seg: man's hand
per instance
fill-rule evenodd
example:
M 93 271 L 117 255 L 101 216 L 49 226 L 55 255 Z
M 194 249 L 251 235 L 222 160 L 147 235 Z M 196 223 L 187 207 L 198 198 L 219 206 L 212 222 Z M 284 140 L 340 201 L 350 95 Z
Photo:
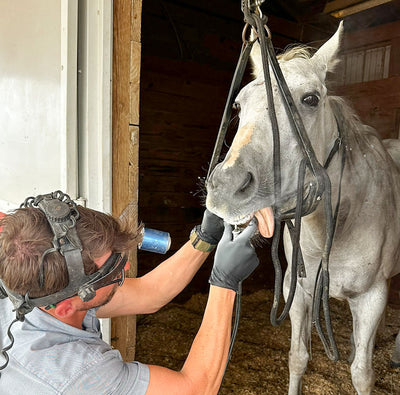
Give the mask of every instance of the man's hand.
M 224 230 L 224 223 L 222 219 L 208 210 L 206 209 L 203 216 L 202 222 L 200 226 L 200 235 L 201 239 L 206 241 L 211 244 L 216 245 L 220 240 L 223 234 Z
M 254 248 L 250 241 L 251 238 L 257 229 L 257 223 L 254 218 L 247 227 L 233 240 L 232 226 L 225 223 L 225 229 L 221 240 L 217 248 L 214 261 L 214 264 L 209 281 L 213 285 L 238 291 L 240 283 L 248 277 L 255 269 L 258 265 L 259 261 Z

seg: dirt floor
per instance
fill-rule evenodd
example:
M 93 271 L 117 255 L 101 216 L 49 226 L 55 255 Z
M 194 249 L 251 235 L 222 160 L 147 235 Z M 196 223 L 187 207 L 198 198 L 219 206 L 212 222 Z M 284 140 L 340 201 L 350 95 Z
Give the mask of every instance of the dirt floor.
M 243 296 L 240 325 L 232 357 L 220 391 L 220 395 L 235 394 L 258 395 L 265 394 L 278 395 L 287 393 L 288 383 L 288 371 L 287 364 L 290 339 L 290 324 L 288 320 L 279 327 L 272 327 L 269 320 L 269 313 L 272 302 L 272 291 L 259 290 Z M 199 293 L 182 303 L 171 303 L 156 314 L 138 317 L 136 360 L 146 363 L 162 365 L 176 370 L 180 369 L 187 355 L 193 339 L 199 327 L 208 295 Z M 340 360 L 332 363 L 326 356 L 321 343 L 314 329 L 312 341 L 313 354 L 303 381 L 303 394 L 355 394 L 350 377 L 350 367 L 347 361 L 351 348 L 349 342 L 351 331 L 351 316 L 346 304 L 342 302 L 331 300 L 331 314 L 335 336 L 339 348 Z M 395 337 L 400 328 L 400 311 L 388 307 L 385 327 L 378 333 L 373 361 L 376 374 L 376 384 L 373 394 L 400 394 L 400 369 L 396 370 L 389 367 L 389 362 Z

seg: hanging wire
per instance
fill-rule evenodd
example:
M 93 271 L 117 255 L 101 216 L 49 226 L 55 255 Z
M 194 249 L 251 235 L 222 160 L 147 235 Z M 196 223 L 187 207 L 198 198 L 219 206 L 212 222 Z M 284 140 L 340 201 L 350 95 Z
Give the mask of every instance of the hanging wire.
M 4 364 L 0 366 L 0 371 L 6 368 L 9 362 L 9 356 L 7 352 L 11 349 L 14 344 L 14 337 L 11 331 L 12 326 L 17 322 L 22 320 L 18 318 L 15 318 L 11 323 L 8 328 L 7 333 L 8 337 L 10 341 L 9 345 L 5 347 L 1 350 L 1 354 L 5 359 L 6 360 Z M 1 374 L 0 372 L 0 376 L 1 378 Z

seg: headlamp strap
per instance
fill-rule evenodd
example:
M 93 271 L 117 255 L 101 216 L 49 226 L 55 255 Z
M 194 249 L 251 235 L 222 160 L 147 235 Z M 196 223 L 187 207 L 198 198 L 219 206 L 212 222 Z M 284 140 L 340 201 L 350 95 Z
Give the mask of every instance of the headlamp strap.
M 45 214 L 54 235 L 52 242 L 53 247 L 45 251 L 42 256 L 39 271 L 39 284 L 42 289 L 44 286 L 44 264 L 46 255 L 53 252 L 57 251 L 65 257 L 69 278 L 69 283 L 75 285 L 85 276 L 83 263 L 81 255 L 82 246 L 76 230 L 76 221 L 79 217 L 79 212 L 77 211 L 75 202 L 67 195 L 59 191 L 32 198 L 26 200 L 23 206 L 36 206 Z

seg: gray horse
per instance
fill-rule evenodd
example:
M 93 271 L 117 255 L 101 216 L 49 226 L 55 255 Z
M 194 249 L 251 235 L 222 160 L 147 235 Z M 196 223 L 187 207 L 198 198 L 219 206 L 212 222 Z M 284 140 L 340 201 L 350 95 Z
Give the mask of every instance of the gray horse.
M 353 319 L 353 358 L 351 366 L 352 383 L 359 394 L 370 394 L 374 385 L 372 357 L 376 333 L 387 302 L 389 279 L 400 271 L 400 140 L 380 140 L 372 128 L 362 124 L 349 106 L 340 98 L 330 95 L 326 87 L 326 75 L 335 69 L 344 27 L 340 25 L 336 34 L 312 56 L 303 49 L 293 49 L 281 56 L 279 62 L 318 160 L 321 164 L 325 162 L 338 135 L 342 137 L 346 157 L 341 183 L 341 197 L 329 266 L 330 280 L 330 297 L 348 301 Z M 236 135 L 225 160 L 216 167 L 208 180 L 206 205 L 209 209 L 231 224 L 243 224 L 255 215 L 258 220 L 260 234 L 270 238 L 274 231 L 274 209 L 273 142 L 260 54 L 253 49 L 252 57 L 256 78 L 242 89 L 236 99 L 240 120 Z M 303 218 L 300 239 L 307 277 L 298 279 L 296 291 L 290 313 L 292 331 L 289 358 L 290 381 L 289 394 L 301 393 L 301 380 L 309 359 L 308 348 L 312 325 L 311 314 L 314 285 L 325 241 L 325 219 L 323 207 L 324 194 L 322 200 L 315 211 Z M 273 81 L 274 100 L 280 134 L 281 194 L 279 205 L 282 211 L 293 209 L 296 203 L 297 178 L 302 155 L 274 80 Z M 333 158 L 327 170 L 332 186 L 332 207 L 336 206 L 342 162 L 339 150 Z M 285 228 L 284 235 L 285 254 L 289 263 L 283 286 L 284 297 L 288 296 L 292 250 L 289 232 Z M 400 333 L 396 341 L 397 346 L 391 362 L 400 364 Z M 308 192 L 309 178 L 303 187 L 305 196 Z

